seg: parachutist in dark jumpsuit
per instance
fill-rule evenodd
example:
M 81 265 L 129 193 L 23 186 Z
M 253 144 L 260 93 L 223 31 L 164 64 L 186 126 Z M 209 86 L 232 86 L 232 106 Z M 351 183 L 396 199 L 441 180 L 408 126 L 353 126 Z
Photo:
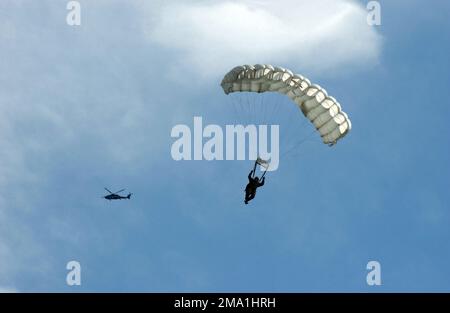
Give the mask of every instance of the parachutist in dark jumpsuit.
M 265 181 L 265 177 L 263 177 L 261 181 L 260 181 L 258 177 L 252 177 L 255 171 L 251 171 L 248 176 L 249 183 L 247 185 L 245 189 L 245 204 L 248 204 L 248 201 L 252 200 L 255 197 L 257 188 L 263 186 Z

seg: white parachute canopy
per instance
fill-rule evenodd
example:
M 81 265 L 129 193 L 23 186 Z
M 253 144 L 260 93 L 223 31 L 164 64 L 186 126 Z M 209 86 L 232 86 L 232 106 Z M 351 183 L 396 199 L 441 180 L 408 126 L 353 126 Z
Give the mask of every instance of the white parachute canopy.
M 289 70 L 283 68 L 270 65 L 247 65 L 237 66 L 225 75 L 221 83 L 222 88 L 226 94 L 237 92 L 253 92 L 257 93 L 270 92 L 277 92 L 286 95 L 296 103 L 303 113 L 316 128 L 325 144 L 333 145 L 347 134 L 351 129 L 351 123 L 346 113 L 342 111 L 340 104 L 335 99 L 327 94 L 326 90 L 317 85 L 313 84 L 306 78 L 298 74 L 294 74 Z

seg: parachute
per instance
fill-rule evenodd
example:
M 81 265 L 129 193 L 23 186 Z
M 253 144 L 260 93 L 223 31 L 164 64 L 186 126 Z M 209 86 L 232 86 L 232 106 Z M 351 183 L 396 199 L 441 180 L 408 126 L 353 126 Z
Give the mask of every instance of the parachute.
M 287 96 L 296 103 L 304 115 L 315 127 L 322 139 L 323 143 L 327 144 L 331 146 L 335 144 L 347 134 L 351 129 L 351 123 L 347 114 L 343 112 L 340 105 L 335 98 L 328 96 L 327 91 L 318 85 L 312 83 L 306 78 L 298 74 L 293 74 L 290 70 L 270 65 L 244 65 L 235 67 L 225 75 L 221 83 L 221 86 L 226 94 L 237 92 L 253 92 L 257 93 L 270 92 L 277 92 Z

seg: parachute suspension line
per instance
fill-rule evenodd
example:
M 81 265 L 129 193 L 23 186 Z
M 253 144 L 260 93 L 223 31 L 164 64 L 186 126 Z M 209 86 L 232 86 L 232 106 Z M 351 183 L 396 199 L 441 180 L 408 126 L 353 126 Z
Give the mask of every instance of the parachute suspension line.
M 240 123 L 241 122 L 246 119 L 247 111 L 246 113 L 245 104 L 242 102 L 244 102 L 244 98 L 243 97 L 239 97 L 239 102 L 241 115 L 241 119 Z
M 245 101 L 246 103 L 246 98 L 247 96 L 245 92 L 242 94 L 242 98 L 240 99 L 241 103 L 241 107 L 243 114 L 243 120 L 240 122 L 245 122 L 243 121 L 247 120 L 247 116 L 248 116 L 246 104 Z
M 295 138 L 295 133 L 304 133 L 306 129 L 306 126 L 310 124 L 309 123 L 308 119 L 301 119 L 295 118 L 296 114 L 290 114 L 290 120 L 289 125 L 294 127 L 289 127 L 287 134 L 287 138 L 291 138 Z M 311 134 L 309 134 L 305 139 L 305 140 L 301 139 L 301 140 L 297 142 L 293 139 L 288 142 L 289 146 L 293 146 L 293 149 L 295 149 L 301 144 L 307 139 L 311 138 Z M 302 110 L 297 106 L 299 105 L 295 105 L 295 110 L 300 111 L 298 110 Z M 316 132 L 313 129 L 312 133 Z M 303 113 L 298 113 L 301 114 Z
M 252 178 L 255 178 L 256 174 L 256 170 L 257 166 L 258 165 L 262 166 L 260 165 L 262 164 L 258 163 L 259 156 L 257 160 L 255 160 L 255 161 L 252 173 Z M 262 180 L 264 177 L 268 169 L 269 168 L 265 168 L 265 169 L 262 176 L 261 176 L 260 180 Z
M 260 109 L 258 106 L 258 95 L 253 93 L 251 95 L 250 102 L 252 106 L 252 113 L 253 111 L 252 118 L 252 124 L 256 124 L 257 119 L 260 113 Z M 257 114 L 254 113 L 256 112 Z
M 247 111 L 248 109 L 246 105 L 247 94 L 244 92 L 241 99 L 241 104 L 243 112 L 243 120 L 240 122 L 244 123 L 244 121 L 246 121 L 248 117 L 248 113 Z
M 265 170 L 262 176 L 261 177 L 261 181 L 263 179 L 266 174 L 267 170 L 266 168 Z
M 302 155 L 306 154 L 307 151 L 304 149 L 298 149 L 293 153 L 288 156 L 294 158 L 295 158 Z M 309 139 L 305 141 L 308 141 L 315 144 L 314 147 L 318 147 L 318 146 L 320 143 L 310 138 Z M 309 152 L 311 152 L 311 147 L 308 147 Z
M 261 98 L 262 104 L 264 108 L 264 120 L 265 124 L 271 124 L 271 119 L 273 115 L 270 114 L 270 102 L 266 101 L 265 97 L 263 95 Z
M 246 120 L 252 122 L 253 120 L 252 112 L 254 116 L 253 103 L 250 98 L 251 97 L 250 93 L 248 93 L 246 94 L 246 98 L 247 106 L 246 104 L 248 115 Z
M 297 123 L 301 124 L 300 125 L 300 127 L 302 130 L 305 126 L 306 125 L 309 123 L 308 119 L 302 119 L 298 121 Z M 297 109 L 300 110 L 301 110 L 300 107 L 297 106 Z
M 267 125 L 268 123 L 268 122 L 270 119 L 269 111 L 270 107 L 268 101 L 266 101 L 265 96 L 261 96 L 261 101 L 262 105 L 264 108 L 264 120 Z
M 264 100 L 265 96 L 261 95 L 261 103 L 264 108 L 264 120 L 266 124 L 270 124 L 271 118 L 272 116 L 269 115 L 270 102 L 269 104 L 265 99 Z
M 241 114 L 241 118 L 240 116 L 241 121 L 239 122 L 242 122 L 242 120 L 245 120 L 246 116 L 245 104 L 243 104 L 244 98 L 245 97 L 238 97 L 239 101 L 239 110 Z
M 303 133 L 304 132 L 305 132 L 310 123 L 308 119 L 302 119 L 296 122 L 299 128 L 299 132 Z M 303 139 L 294 144 L 294 149 L 298 148 L 299 146 L 305 142 L 310 140 L 312 136 L 317 130 L 314 126 L 312 130 L 304 139 Z
M 253 94 L 249 92 L 248 95 L 248 99 L 249 109 L 250 114 L 249 115 L 249 124 L 254 124 L 255 116 L 255 101 L 254 96 Z
M 293 145 L 292 144 L 293 138 L 295 138 L 294 134 L 296 133 L 297 120 L 299 119 L 297 114 L 289 114 L 289 117 L 287 121 L 288 123 L 288 127 L 286 128 L 286 132 L 283 133 L 286 134 L 282 137 L 283 143 L 287 146 Z M 289 110 L 293 108 L 292 106 L 287 109 Z
M 256 109 L 262 117 L 263 122 L 264 120 L 264 107 L 262 105 L 262 98 L 258 92 L 255 96 L 256 97 L 255 104 Z
M 233 97 L 230 96 L 225 98 L 227 98 L 228 105 L 233 107 L 233 117 L 236 119 L 237 118 L 236 105 L 234 100 Z
M 239 116 L 239 119 L 243 119 L 242 118 L 243 111 L 241 101 L 242 103 L 242 99 L 241 97 L 237 97 L 236 95 L 233 96 L 236 96 L 237 105 L 238 112 Z
M 257 101 L 259 100 L 255 94 L 252 94 L 252 98 L 250 98 L 251 108 L 251 109 L 253 113 L 252 117 L 251 124 L 256 124 L 256 121 L 260 120 L 261 116 L 261 112 L 259 106 L 258 108 L 258 103 Z
M 240 118 L 240 116 L 239 111 L 240 113 L 238 106 L 239 102 L 237 101 L 235 97 L 231 97 L 233 105 L 235 118 L 237 120 L 241 119 Z
M 316 131 L 315 129 L 306 136 L 298 141 L 287 150 L 288 151 L 283 152 L 280 158 L 280 159 L 285 156 L 294 151 L 302 144 L 310 138 Z
M 248 95 L 245 93 L 244 92 L 244 97 L 242 99 L 242 106 L 244 114 L 244 117 L 242 123 L 246 123 L 244 122 L 248 120 L 249 113 L 248 112 L 248 107 L 246 103 L 248 100 Z
M 272 107 L 271 115 L 272 117 L 277 116 L 278 112 L 279 114 L 280 105 L 279 100 L 277 97 L 275 102 L 274 100 L 274 103 Z
M 290 122 L 291 125 L 293 125 L 293 128 L 297 128 L 297 131 L 300 131 L 301 134 L 303 130 L 304 125 L 305 127 L 304 121 L 305 123 L 306 119 L 300 118 L 295 114 L 292 114 L 290 117 L 291 121 Z M 294 108 L 297 110 L 298 115 L 300 115 L 299 109 L 298 108 Z M 292 131 L 292 127 L 291 126 L 291 129 Z M 292 137 L 290 138 L 295 138 L 293 137 Z M 294 130 L 295 132 L 295 129 Z

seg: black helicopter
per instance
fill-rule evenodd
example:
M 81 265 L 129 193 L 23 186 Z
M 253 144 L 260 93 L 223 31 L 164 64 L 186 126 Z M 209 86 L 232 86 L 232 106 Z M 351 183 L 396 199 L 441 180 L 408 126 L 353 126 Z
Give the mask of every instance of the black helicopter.
M 111 200 L 115 200 L 130 199 L 132 194 L 133 193 L 130 193 L 126 196 L 121 196 L 118 194 L 126 189 L 123 189 L 119 191 L 112 193 L 109 189 L 105 188 L 105 190 L 109 192 L 110 194 L 103 197 L 104 199 Z

